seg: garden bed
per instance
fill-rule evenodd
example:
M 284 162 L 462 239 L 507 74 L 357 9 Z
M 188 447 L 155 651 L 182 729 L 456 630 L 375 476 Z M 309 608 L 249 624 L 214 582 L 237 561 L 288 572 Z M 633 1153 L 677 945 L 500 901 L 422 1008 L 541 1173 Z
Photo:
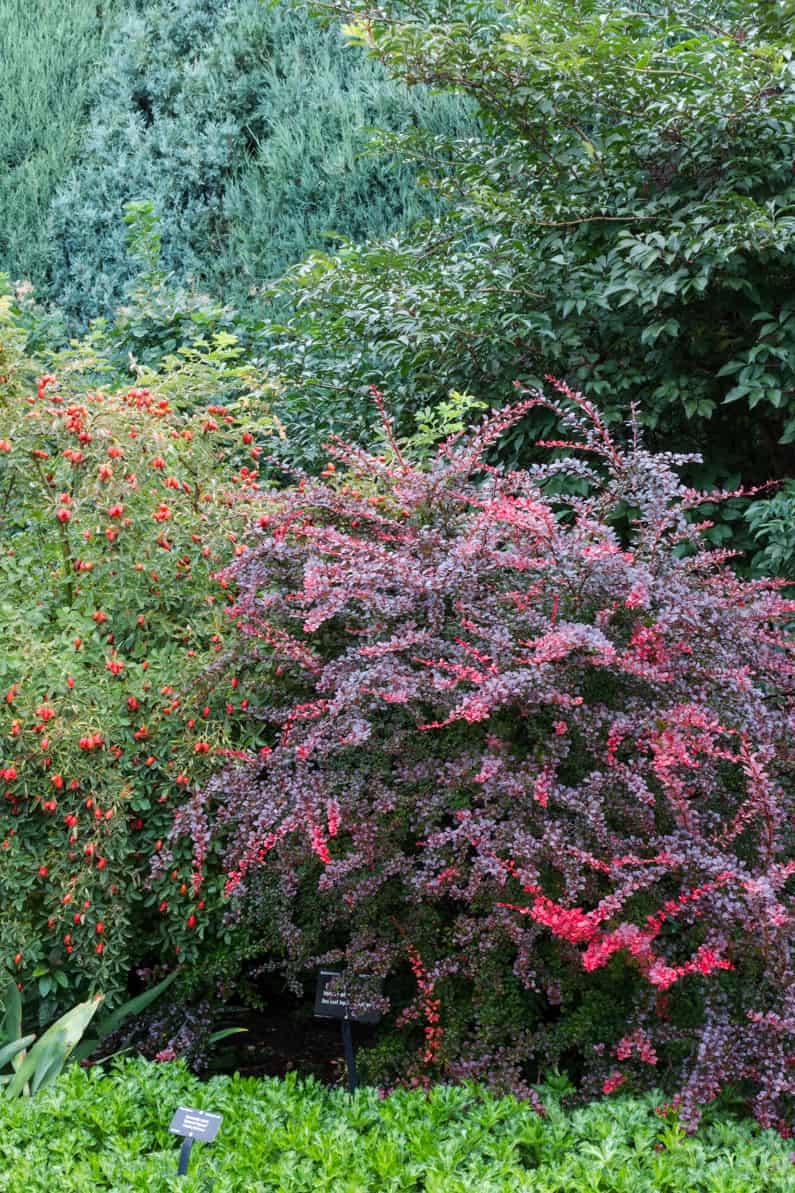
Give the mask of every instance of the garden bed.
M 353 1098 L 291 1073 L 285 1080 L 218 1077 L 202 1084 L 179 1064 L 156 1065 L 137 1060 L 125 1062 L 109 1073 L 72 1067 L 56 1085 L 32 1101 L 0 1102 L 0 1190 L 9 1193 L 179 1190 L 189 1193 L 347 1193 L 653 1193 L 784 1193 L 795 1188 L 795 1172 L 788 1143 L 750 1123 L 710 1117 L 692 1138 L 656 1112 L 656 1097 L 607 1099 L 584 1108 L 564 1109 L 549 1091 L 544 1091 L 546 1118 L 512 1098 L 497 1099 L 476 1086 L 398 1092 L 383 1099 L 375 1089 L 363 1089 Z M 215 1143 L 195 1146 L 188 1177 L 176 1179 L 179 1141 L 167 1132 L 172 1113 L 180 1105 L 205 1108 L 224 1115 Z

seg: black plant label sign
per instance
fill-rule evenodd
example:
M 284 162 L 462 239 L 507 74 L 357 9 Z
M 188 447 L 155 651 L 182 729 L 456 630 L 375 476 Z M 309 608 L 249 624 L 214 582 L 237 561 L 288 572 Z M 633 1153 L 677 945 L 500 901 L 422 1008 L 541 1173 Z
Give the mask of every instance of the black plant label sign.
M 376 979 L 364 975 L 356 977 L 355 996 L 353 985 L 346 987 L 344 972 L 324 969 L 319 972 L 316 990 L 314 1011 L 315 1017 L 345 1020 L 351 1020 L 356 1022 L 374 1024 L 380 1022 L 381 1014 L 378 1010 L 363 1009 L 361 1004 L 367 1003 L 369 997 L 374 997 L 381 993 L 382 983 Z M 349 1004 L 357 1004 L 357 1009 L 352 1010 Z
M 222 1121 L 221 1115 L 183 1107 L 179 1107 L 176 1112 L 169 1127 L 170 1132 L 183 1137 L 209 1142 L 213 1140 L 217 1134 Z

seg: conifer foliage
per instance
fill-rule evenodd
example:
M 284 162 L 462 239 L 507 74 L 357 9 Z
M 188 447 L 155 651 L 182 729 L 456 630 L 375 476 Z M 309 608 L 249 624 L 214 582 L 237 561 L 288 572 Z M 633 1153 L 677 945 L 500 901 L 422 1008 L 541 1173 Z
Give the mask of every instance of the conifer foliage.
M 52 247 L 48 242 L 47 219 L 49 208 L 61 178 L 68 172 L 79 149 L 87 119 L 94 75 L 121 0 L 62 0 L 57 4 L 32 4 L 24 0 L 0 0 L 0 169 L 0 268 L 13 273 L 16 278 L 45 278 Z
M 47 189 L 25 223 L 35 254 L 15 244 L 3 253 L 4 228 L 0 225 L 0 267 L 18 278 L 27 270 L 38 290 L 79 319 L 114 310 L 135 267 L 125 251 L 124 204 L 150 199 L 161 221 L 164 265 L 183 284 L 188 278 L 237 304 L 249 300 L 249 291 L 314 249 L 388 232 L 427 213 L 435 203 L 416 187 L 416 170 L 386 157 L 367 156 L 370 126 L 425 127 L 437 133 L 453 131 L 467 122 L 465 105 L 457 99 L 432 97 L 422 88 L 414 95 L 388 79 L 382 67 L 347 49 L 338 29 L 323 30 L 307 16 L 253 0 L 151 0 L 116 4 L 110 32 L 78 91 L 87 110 L 72 137 L 72 155 L 48 162 Z M 15 213 L 0 210 L 3 225 L 14 225 Z M 38 104 L 31 119 L 47 124 Z
M 229 895 L 283 951 L 294 973 L 321 960 L 345 960 L 352 971 L 388 976 L 387 995 L 413 988 L 397 1020 L 421 1031 L 413 1078 L 485 1076 L 526 1092 L 536 1065 L 576 1056 L 590 1091 L 669 1083 L 689 1124 L 729 1081 L 746 1088 L 760 1122 L 773 1123 L 793 1088 L 794 1029 L 792 803 L 793 656 L 782 625 L 794 613 L 776 581 L 742 581 L 701 541 L 710 523 L 696 520 L 705 495 L 681 486 L 674 469 L 684 460 L 617 443 L 587 400 L 561 385 L 555 400 L 530 392 L 472 432 L 447 441 L 426 471 L 415 468 L 395 443 L 379 457 L 334 441 L 323 478 L 264 498 L 256 543 L 230 568 L 245 653 L 271 657 L 275 684 L 257 714 L 273 727 L 272 749 L 220 775 L 180 817 L 177 832 L 193 834 L 200 863 L 209 841 L 226 842 Z M 543 405 L 565 427 L 559 460 L 514 473 L 488 464 L 489 450 L 529 409 Z

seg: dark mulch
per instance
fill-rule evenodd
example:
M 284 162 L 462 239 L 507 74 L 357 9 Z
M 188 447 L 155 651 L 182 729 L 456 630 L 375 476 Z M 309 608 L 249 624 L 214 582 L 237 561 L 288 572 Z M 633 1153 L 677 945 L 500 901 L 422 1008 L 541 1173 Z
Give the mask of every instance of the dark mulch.
M 233 1036 L 219 1043 L 213 1050 L 209 1060 L 208 1074 L 237 1072 L 245 1076 L 282 1076 L 292 1071 L 311 1075 L 324 1084 L 337 1085 L 345 1082 L 345 1068 L 340 1025 L 338 1021 L 316 1019 L 311 1016 L 311 1009 L 289 1006 L 281 1010 L 269 1008 L 261 1012 L 227 1006 L 215 1026 L 219 1028 L 235 1026 L 246 1028 L 246 1033 Z M 354 1046 L 371 1042 L 374 1030 L 363 1025 L 353 1025 Z

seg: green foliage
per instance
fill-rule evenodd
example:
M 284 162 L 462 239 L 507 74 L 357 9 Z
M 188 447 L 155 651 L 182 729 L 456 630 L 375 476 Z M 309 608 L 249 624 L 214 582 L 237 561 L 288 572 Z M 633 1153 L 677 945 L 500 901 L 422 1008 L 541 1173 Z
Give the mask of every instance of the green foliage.
M 232 310 L 165 269 L 162 250 L 162 223 L 150 200 L 129 201 L 124 208 L 125 238 L 129 255 L 139 268 L 125 286 L 125 303 L 116 310 L 112 319 L 98 317 L 91 322 L 88 333 L 72 346 L 79 354 L 93 356 L 110 379 L 123 383 L 131 377 L 141 380 L 152 369 L 166 370 L 185 354 L 206 364 L 219 364 L 219 353 L 238 362 L 250 345 L 255 324 L 242 318 Z
M 15 980 L 9 981 L 3 997 L 4 1017 L 0 1027 L 0 1070 L 10 1063 L 11 1073 L 0 1076 L 0 1086 L 5 1086 L 5 1093 L 9 1098 L 32 1095 L 57 1080 L 70 1058 L 77 1061 L 88 1057 L 98 1048 L 103 1040 L 117 1030 L 130 1016 L 141 1014 L 171 985 L 177 975 L 176 970 L 163 980 L 98 1021 L 93 1019 L 104 996 L 98 995 L 66 1012 L 34 1043 L 35 1034 L 23 1035 L 22 1020 L 22 999 Z M 86 1038 L 86 1031 L 94 1020 L 92 1034 Z
M 36 1036 L 23 1036 L 21 1026 L 21 1002 L 15 981 L 10 981 L 4 997 L 6 1011 L 4 1024 L 0 1036 L 0 1070 L 10 1063 L 12 1072 L 0 1076 L 0 1083 L 7 1098 L 28 1097 L 45 1088 L 57 1079 L 96 1013 L 102 996 L 98 995 L 86 1002 L 77 1005 L 64 1014 L 30 1047 Z
M 429 459 L 433 449 L 453 435 L 459 435 L 468 429 L 475 420 L 476 414 L 487 410 L 487 404 L 465 393 L 463 394 L 453 390 L 448 398 L 431 407 L 418 410 L 415 417 L 416 427 L 413 433 L 405 439 L 402 445 L 411 459 L 421 461 Z
M 410 428 L 412 412 L 457 388 L 496 405 L 508 398 L 515 379 L 533 385 L 550 372 L 587 391 L 612 420 L 624 421 L 633 401 L 655 447 L 705 452 L 699 483 L 710 485 L 738 472 L 745 482 L 788 474 L 795 426 L 795 215 L 791 148 L 795 131 L 795 87 L 787 13 L 764 2 L 623 6 L 601 0 L 468 0 L 394 3 L 368 24 L 366 0 L 344 5 L 346 19 L 362 14 L 351 35 L 397 78 L 466 95 L 478 105 L 481 131 L 441 140 L 416 129 L 385 138 L 448 202 L 447 214 L 392 239 L 312 257 L 276 287 L 293 308 L 270 352 L 288 385 L 285 395 L 291 428 L 312 457 L 319 408 L 324 427 L 366 433 L 373 420 L 362 397 L 372 382 L 385 391 L 392 413 Z M 509 443 L 509 456 L 525 463 L 544 420 L 527 420 Z
M 74 1059 L 78 1061 L 85 1060 L 101 1047 L 102 1042 L 121 1028 L 128 1019 L 142 1015 L 172 984 L 178 976 L 178 971 L 174 970 L 161 981 L 115 1009 L 95 1022 L 91 1036 L 81 1039 L 74 1051 Z M 216 1035 L 220 1039 L 220 1032 Z M 229 1029 L 230 1033 L 235 1029 Z
M 0 253 L 0 268 L 29 274 L 38 291 L 81 321 L 95 314 L 109 315 L 122 298 L 134 268 L 126 250 L 123 214 L 127 202 L 151 201 L 161 221 L 164 269 L 184 285 L 206 288 L 240 304 L 251 304 L 252 290 L 315 247 L 383 233 L 413 220 L 435 204 L 416 187 L 414 168 L 367 155 L 370 124 L 395 129 L 416 125 L 447 132 L 467 124 L 466 106 L 457 100 L 410 93 L 390 82 L 380 66 L 347 49 L 337 30 L 321 30 L 305 16 L 251 0 L 151 0 L 141 3 L 122 4 L 97 75 L 91 79 L 91 112 L 78 149 L 49 173 L 52 196 L 27 223 L 36 256 Z M 3 223 L 15 223 L 10 210 Z
M 795 482 L 791 482 L 769 500 L 753 502 L 749 507 L 746 515 L 755 539 L 762 546 L 755 558 L 755 565 L 760 574 L 777 574 L 795 581 Z
M 604 1193 L 787 1193 L 795 1188 L 787 1143 L 750 1125 L 716 1117 L 693 1137 L 686 1136 L 674 1119 L 656 1116 L 653 1099 L 616 1098 L 581 1109 L 565 1109 L 551 1087 L 561 1088 L 560 1078 L 541 1091 L 547 1110 L 546 1119 L 511 1097 L 497 1100 L 476 1086 L 397 1092 L 382 1100 L 374 1089 L 362 1089 L 352 1098 L 291 1076 L 284 1081 L 223 1077 L 200 1083 L 179 1065 L 154 1065 L 128 1061 L 109 1075 L 73 1068 L 31 1104 L 0 1103 L 0 1189 L 48 1193 L 56 1181 L 59 1193 L 128 1192 L 156 1189 L 203 1193 L 212 1185 L 215 1193 L 418 1193 L 558 1193 L 571 1190 Z M 166 1129 L 174 1109 L 183 1103 L 223 1114 L 221 1131 L 213 1145 L 195 1146 L 187 1178 L 176 1179 L 177 1143 Z
M 163 281 L 164 275 L 162 269 L 162 236 L 160 222 L 156 215 L 151 200 L 131 200 L 125 206 L 124 222 L 127 227 L 126 242 L 130 256 L 141 266 L 141 274 L 137 280 L 139 285 L 155 285 Z
M 56 188 L 78 153 L 87 117 L 93 77 L 105 48 L 107 32 L 120 6 L 120 0 L 62 0 L 58 3 L 30 3 L 25 0 L 0 0 L 0 241 L 0 266 L 17 277 L 44 278 L 52 255 L 47 218 Z

